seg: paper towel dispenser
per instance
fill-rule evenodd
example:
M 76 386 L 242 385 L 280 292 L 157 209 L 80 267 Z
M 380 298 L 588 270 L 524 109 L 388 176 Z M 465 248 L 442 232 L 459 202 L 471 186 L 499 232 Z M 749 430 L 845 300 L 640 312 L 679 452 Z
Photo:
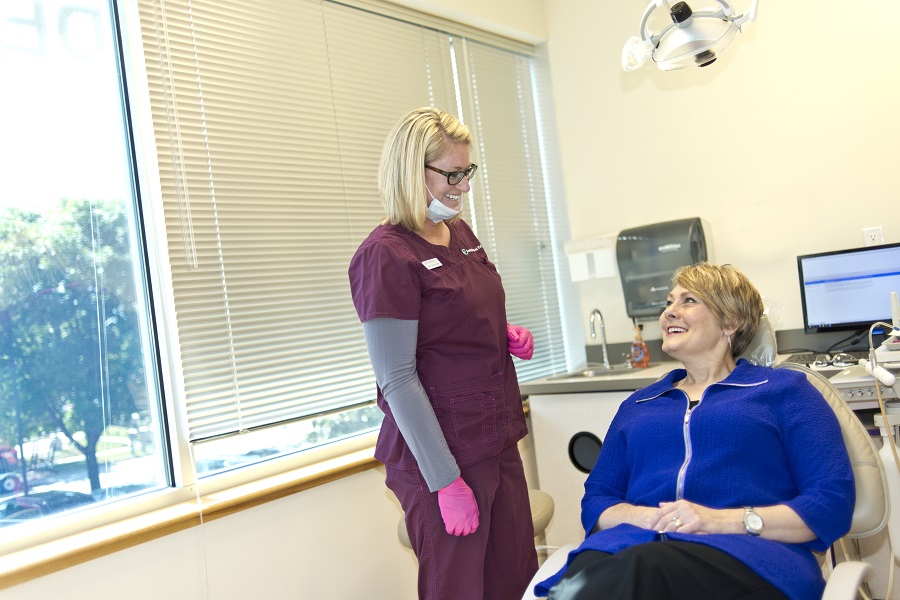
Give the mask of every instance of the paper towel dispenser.
M 672 273 L 679 267 L 707 260 L 707 244 L 700 218 L 691 218 L 637 227 L 621 231 L 617 238 L 616 253 L 628 316 L 634 319 L 658 318 L 664 309 L 671 282 Z

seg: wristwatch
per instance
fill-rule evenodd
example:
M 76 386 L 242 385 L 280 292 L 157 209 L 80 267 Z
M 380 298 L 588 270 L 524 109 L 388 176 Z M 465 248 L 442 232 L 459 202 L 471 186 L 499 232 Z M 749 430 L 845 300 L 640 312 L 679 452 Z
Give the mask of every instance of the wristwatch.
M 745 512 L 743 521 L 747 535 L 758 536 L 762 533 L 764 525 L 763 519 L 761 517 L 752 507 L 744 507 Z

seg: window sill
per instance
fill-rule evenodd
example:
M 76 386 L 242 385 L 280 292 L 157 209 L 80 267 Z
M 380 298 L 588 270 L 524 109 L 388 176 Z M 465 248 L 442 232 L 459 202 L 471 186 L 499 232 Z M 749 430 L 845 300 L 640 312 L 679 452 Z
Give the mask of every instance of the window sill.
M 22 550 L 0 557 L 0 590 L 156 539 L 281 498 L 373 468 L 381 464 L 373 458 L 373 448 L 369 448 L 202 496 L 196 501 L 187 501 Z

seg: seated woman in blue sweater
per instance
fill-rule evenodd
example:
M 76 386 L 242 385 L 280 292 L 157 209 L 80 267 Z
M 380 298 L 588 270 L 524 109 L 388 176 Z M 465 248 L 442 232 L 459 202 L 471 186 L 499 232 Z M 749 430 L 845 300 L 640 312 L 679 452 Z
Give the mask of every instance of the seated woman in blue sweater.
M 699 600 L 708 599 L 819 599 L 825 583 L 814 551 L 823 551 L 849 530 L 855 499 L 854 479 L 836 415 L 802 372 L 753 365 L 744 359 L 734 360 L 749 346 L 764 311 L 761 296 L 744 274 L 732 266 L 701 263 L 676 270 L 665 310 L 660 318 L 664 351 L 685 366 L 624 400 L 610 427 L 595 466 L 586 481 L 581 518 L 588 537 L 569 557 L 565 569 L 538 585 L 535 592 L 555 600 L 605 599 Z

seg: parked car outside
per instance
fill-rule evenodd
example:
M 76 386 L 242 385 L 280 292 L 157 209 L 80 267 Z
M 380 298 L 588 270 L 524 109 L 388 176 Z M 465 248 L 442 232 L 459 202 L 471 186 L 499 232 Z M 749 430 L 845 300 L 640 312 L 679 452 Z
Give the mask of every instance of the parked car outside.
M 17 450 L 13 447 L 4 444 L 0 446 L 0 494 L 7 494 L 17 491 L 21 486 L 22 480 L 20 475 L 15 472 L 19 463 Z
M 18 454 L 17 449 L 8 445 L 2 444 L 0 447 L 0 465 L 6 470 L 13 470 L 18 465 Z
M 92 504 L 95 500 L 92 495 L 71 491 L 50 490 L 17 495 L 0 501 L 0 527 L 15 524 L 27 519 L 32 519 L 59 513 L 72 509 Z
M 4 495 L 10 493 L 20 490 L 22 486 L 22 477 L 17 473 L 0 473 L 0 494 Z

